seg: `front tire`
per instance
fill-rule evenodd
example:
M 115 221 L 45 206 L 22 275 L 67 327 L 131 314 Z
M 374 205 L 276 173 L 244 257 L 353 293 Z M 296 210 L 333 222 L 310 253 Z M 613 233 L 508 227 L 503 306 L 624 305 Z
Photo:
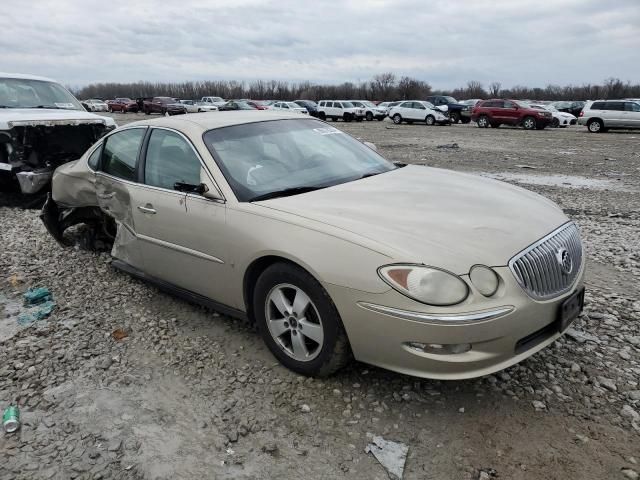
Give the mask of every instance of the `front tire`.
M 532 130 L 536 128 L 536 121 L 534 117 L 529 116 L 524 118 L 522 122 L 522 126 L 527 130 Z
M 308 376 L 327 376 L 346 365 L 352 358 L 348 340 L 338 312 L 329 295 L 319 282 L 303 269 L 287 263 L 276 263 L 265 270 L 256 282 L 253 300 L 253 309 L 258 330 L 267 346 L 276 358 L 289 369 Z
M 392 118 L 394 124 L 398 125 L 402 123 L 402 118 L 400 114 L 395 114 Z
M 343 121 L 346 122 L 351 122 L 353 119 L 352 115 L 345 113 L 343 116 Z
M 455 123 L 456 124 L 460 122 L 461 116 L 459 112 L 452 112 L 450 116 L 451 123 Z
M 477 121 L 477 124 L 479 128 L 488 128 L 490 124 L 489 118 L 485 115 L 483 115 L 479 117 Z
M 320 119 L 323 121 L 326 121 L 326 117 L 327 119 L 325 112 L 319 112 L 318 117 Z
M 599 133 L 604 131 L 604 126 L 602 121 L 598 119 L 593 119 L 588 122 L 587 127 L 589 132 L 594 133 Z
M 558 118 L 553 118 L 553 119 L 550 125 L 552 128 L 556 128 L 560 127 L 560 123 Z
M 365 117 L 367 121 L 371 121 L 373 120 L 373 116 L 372 112 L 366 112 L 366 116 Z
M 428 115 L 425 120 L 426 125 L 431 126 L 433 126 L 435 123 L 435 117 L 432 115 Z

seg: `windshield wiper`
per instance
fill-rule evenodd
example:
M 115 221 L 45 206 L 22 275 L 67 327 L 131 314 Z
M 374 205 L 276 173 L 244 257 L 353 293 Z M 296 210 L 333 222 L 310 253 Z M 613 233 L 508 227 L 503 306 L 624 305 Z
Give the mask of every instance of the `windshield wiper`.
M 304 193 L 326 188 L 325 186 L 302 186 L 300 187 L 293 187 L 275 191 L 259 195 L 250 199 L 250 203 L 251 202 L 281 197 L 291 196 Z

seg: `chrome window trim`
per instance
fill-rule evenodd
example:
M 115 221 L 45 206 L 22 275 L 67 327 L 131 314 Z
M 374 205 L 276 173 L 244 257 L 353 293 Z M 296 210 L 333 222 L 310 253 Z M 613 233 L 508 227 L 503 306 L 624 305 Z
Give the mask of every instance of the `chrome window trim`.
M 483 322 L 499 318 L 507 315 L 515 311 L 515 307 L 511 306 L 504 306 L 489 310 L 464 313 L 450 314 L 437 314 L 411 311 L 364 302 L 358 302 L 358 306 L 367 310 L 397 318 L 429 324 L 442 325 L 462 325 Z

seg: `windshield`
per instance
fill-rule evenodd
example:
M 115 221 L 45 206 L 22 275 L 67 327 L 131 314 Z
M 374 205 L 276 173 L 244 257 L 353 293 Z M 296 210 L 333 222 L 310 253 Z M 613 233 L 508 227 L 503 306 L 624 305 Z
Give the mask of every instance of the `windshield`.
M 300 188 L 322 188 L 356 180 L 368 175 L 381 173 L 396 169 L 394 165 L 357 140 L 337 129 L 317 120 L 295 119 L 258 122 L 221 128 L 208 131 L 204 136 L 205 143 L 217 162 L 238 199 L 245 202 L 277 191 Z
M 458 103 L 456 99 L 453 97 L 449 96 L 445 96 L 444 99 L 449 103 Z
M 525 102 L 516 100 L 511 101 L 516 104 L 518 107 L 523 108 L 530 108 L 529 104 Z
M 54 82 L 26 79 L 4 78 L 0 78 L 0 106 L 11 108 L 53 108 L 77 110 L 85 110 L 77 99 L 69 92 L 60 85 Z
M 350 102 L 344 101 L 339 102 L 342 104 L 343 108 L 355 108 L 355 106 Z
M 193 105 L 195 103 L 191 100 L 181 100 L 180 103 L 189 105 Z
M 290 107 L 288 108 L 295 109 L 302 108 L 304 107 L 299 107 L 301 106 L 293 102 L 287 102 L 286 104 Z
M 366 107 L 375 108 L 376 106 L 376 105 L 369 101 L 362 101 L 361 103 Z

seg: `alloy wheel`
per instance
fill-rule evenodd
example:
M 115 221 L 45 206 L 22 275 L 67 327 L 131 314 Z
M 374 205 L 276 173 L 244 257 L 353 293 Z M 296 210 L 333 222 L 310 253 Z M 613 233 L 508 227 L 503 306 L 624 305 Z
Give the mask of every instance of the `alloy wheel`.
M 268 329 L 273 339 L 286 354 L 295 360 L 304 362 L 315 359 L 322 349 L 324 340 L 324 331 L 321 319 L 316 307 L 307 294 L 301 289 L 291 284 L 279 284 L 272 288 L 267 297 L 265 304 L 265 316 Z

